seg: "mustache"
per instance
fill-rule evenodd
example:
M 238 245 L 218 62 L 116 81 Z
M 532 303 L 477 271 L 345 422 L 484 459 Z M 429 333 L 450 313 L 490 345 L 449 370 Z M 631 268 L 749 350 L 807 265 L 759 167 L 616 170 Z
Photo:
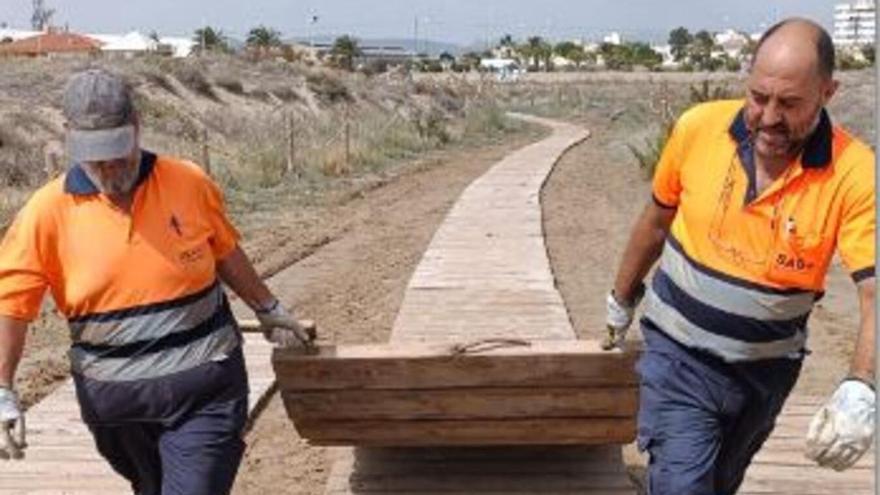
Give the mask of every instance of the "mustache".
M 771 126 L 755 126 L 749 129 L 750 134 L 753 139 L 758 133 L 763 132 L 771 133 L 776 134 L 781 134 L 790 135 L 790 129 L 783 124 L 779 124 Z

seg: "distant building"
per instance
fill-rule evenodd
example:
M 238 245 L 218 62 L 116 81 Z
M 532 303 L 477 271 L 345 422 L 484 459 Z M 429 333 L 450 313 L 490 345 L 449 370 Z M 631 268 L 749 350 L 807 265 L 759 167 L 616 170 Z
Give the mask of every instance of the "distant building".
M 679 68 L 681 64 L 675 60 L 674 56 L 672 52 L 672 47 L 668 44 L 663 45 L 651 45 L 651 49 L 662 57 L 661 67 L 669 69 L 675 69 Z
M 360 56 L 355 61 L 356 65 L 363 64 L 370 62 L 380 62 L 392 65 L 399 65 L 415 58 L 416 54 L 412 51 L 397 45 L 359 45 Z M 334 47 L 334 43 L 322 42 L 314 42 L 308 45 L 295 45 L 295 48 L 300 50 L 305 53 L 307 58 L 313 61 L 323 60 L 331 54 Z
M 501 58 L 486 58 L 480 60 L 480 69 L 489 72 L 496 73 L 499 81 L 516 80 L 523 71 L 516 60 Z
M 617 32 L 613 32 L 603 37 L 603 42 L 608 43 L 614 45 L 621 45 L 623 41 L 622 36 Z
M 123 35 L 109 34 L 87 34 L 91 38 L 96 39 L 102 43 L 101 49 L 105 54 L 118 56 L 131 57 L 151 53 L 175 57 L 186 57 L 191 54 L 196 43 L 189 38 L 169 37 L 159 37 L 158 41 L 137 31 L 133 31 Z
M 89 34 L 88 37 L 98 40 L 101 44 L 101 51 L 107 54 L 126 57 L 128 58 L 148 52 L 156 51 L 158 43 L 154 40 L 136 31 L 133 31 L 123 35 Z
M 366 45 L 359 48 L 361 52 L 360 61 L 380 60 L 392 64 L 401 63 L 410 59 L 416 54 L 401 46 L 376 46 Z
M 834 8 L 834 23 L 833 38 L 835 45 L 846 47 L 855 45 L 874 44 L 875 40 L 876 18 L 876 4 L 874 0 L 857 0 L 853 3 L 837 3 Z
M 732 29 L 727 30 L 714 34 L 714 41 L 728 57 L 735 59 L 741 58 L 745 49 L 749 46 L 751 40 L 749 35 Z
M 89 37 L 73 33 L 53 31 L 51 30 L 34 36 L 27 37 L 11 42 L 0 44 L 0 56 L 48 57 L 93 55 L 100 54 L 101 48 L 100 42 Z
M 22 30 L 7 28 L 0 28 L 0 42 L 6 42 L 17 41 L 22 39 L 31 37 L 36 36 L 42 34 L 42 31 L 38 31 Z
M 179 58 L 190 56 L 193 52 L 196 44 L 191 38 L 177 37 L 164 37 L 160 37 L 158 48 L 156 49 L 161 53 L 168 52 L 172 57 Z

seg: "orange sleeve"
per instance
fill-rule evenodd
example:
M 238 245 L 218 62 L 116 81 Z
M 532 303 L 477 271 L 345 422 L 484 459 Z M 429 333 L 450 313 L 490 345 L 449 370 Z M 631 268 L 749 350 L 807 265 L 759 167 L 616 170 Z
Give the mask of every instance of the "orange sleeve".
M 655 169 L 652 185 L 652 193 L 655 202 L 661 206 L 669 208 L 675 208 L 679 205 L 682 188 L 680 173 L 683 160 L 684 140 L 684 125 L 681 118 L 673 128 L 663 150 Z
M 850 184 L 846 189 L 843 200 L 842 216 L 837 238 L 838 252 L 844 264 L 856 282 L 872 277 L 875 270 L 875 203 L 876 199 L 874 170 L 873 165 L 873 155 L 865 159 L 865 165 L 851 175 Z
M 0 246 L 0 315 L 31 322 L 38 316 L 44 296 L 49 284 L 44 256 L 48 247 L 47 243 L 51 236 L 51 223 L 42 218 L 39 202 L 32 199 L 19 213 L 7 232 Z
M 211 179 L 206 177 L 206 207 L 209 220 L 213 233 L 210 242 L 211 247 L 215 260 L 222 260 L 232 252 L 236 247 L 240 239 L 240 235 L 228 218 L 222 191 Z

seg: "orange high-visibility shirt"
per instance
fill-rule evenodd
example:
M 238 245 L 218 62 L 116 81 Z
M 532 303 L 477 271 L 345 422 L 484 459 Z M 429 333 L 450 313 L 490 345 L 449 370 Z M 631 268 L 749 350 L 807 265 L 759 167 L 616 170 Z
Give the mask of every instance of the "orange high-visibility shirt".
M 676 124 L 658 164 L 653 183 L 654 202 L 677 211 L 646 301 L 645 317 L 666 334 L 687 347 L 704 350 L 729 362 L 803 356 L 807 337 L 806 326 L 813 305 L 823 292 L 826 273 L 836 250 L 857 283 L 874 276 L 875 255 L 874 242 L 875 223 L 874 154 L 840 127 L 833 126 L 825 110 L 796 161 L 762 193 L 757 191 L 753 144 L 743 116 L 743 101 L 724 101 L 698 105 L 684 114 Z
M 822 291 L 827 270 L 835 249 L 856 281 L 873 275 L 875 260 L 874 234 L 875 228 L 874 153 L 840 127 L 832 126 L 824 110 L 819 126 L 796 163 L 761 194 L 755 194 L 753 165 L 743 162 L 737 150 L 749 139 L 741 111 L 744 101 L 735 100 L 699 105 L 684 114 L 676 125 L 658 165 L 653 183 L 653 194 L 658 204 L 679 208 L 670 233 L 681 246 L 685 254 L 700 264 L 735 278 L 774 288 L 794 288 Z
M 239 235 L 226 216 L 221 192 L 199 167 L 192 163 L 143 152 L 138 180 L 130 215 L 121 211 L 99 192 L 78 166 L 37 191 L 17 216 L 0 245 L 0 315 L 31 321 L 37 316 L 45 290 L 49 288 L 60 311 L 68 318 L 80 318 L 131 308 L 148 308 L 152 305 L 169 303 L 204 290 L 216 282 L 216 264 L 236 247 Z

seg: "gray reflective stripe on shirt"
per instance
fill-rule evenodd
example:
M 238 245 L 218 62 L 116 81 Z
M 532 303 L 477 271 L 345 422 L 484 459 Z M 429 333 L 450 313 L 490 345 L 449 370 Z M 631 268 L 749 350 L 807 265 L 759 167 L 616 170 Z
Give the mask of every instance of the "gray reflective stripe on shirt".
M 806 340 L 806 333 L 800 331 L 790 338 L 770 342 L 750 343 L 727 337 L 705 330 L 695 325 L 688 320 L 676 309 L 662 301 L 651 289 L 646 298 L 645 317 L 653 322 L 669 336 L 686 347 L 703 350 L 729 362 L 745 361 L 776 358 L 791 357 L 801 352 L 804 348 Z
M 78 321 L 69 323 L 73 342 L 117 346 L 136 342 L 153 340 L 178 331 L 185 331 L 200 324 L 212 316 L 222 306 L 224 294 L 220 284 L 216 284 L 213 289 L 198 299 L 186 305 L 149 313 L 107 321 Z
M 206 336 L 182 346 L 168 349 L 159 352 L 147 353 L 137 356 L 121 358 L 106 358 L 75 347 L 69 351 L 72 371 L 91 379 L 105 381 L 124 381 L 155 378 L 190 369 L 206 362 L 223 358 L 240 345 L 240 335 L 234 324 L 229 324 L 217 329 Z
M 712 307 L 736 315 L 766 321 L 774 321 L 791 320 L 809 313 L 812 309 L 817 293 L 808 291 L 791 294 L 781 294 L 762 291 L 734 284 L 702 272 L 698 269 L 680 252 L 667 242 L 663 251 L 660 268 L 674 281 L 677 286 L 691 297 Z

